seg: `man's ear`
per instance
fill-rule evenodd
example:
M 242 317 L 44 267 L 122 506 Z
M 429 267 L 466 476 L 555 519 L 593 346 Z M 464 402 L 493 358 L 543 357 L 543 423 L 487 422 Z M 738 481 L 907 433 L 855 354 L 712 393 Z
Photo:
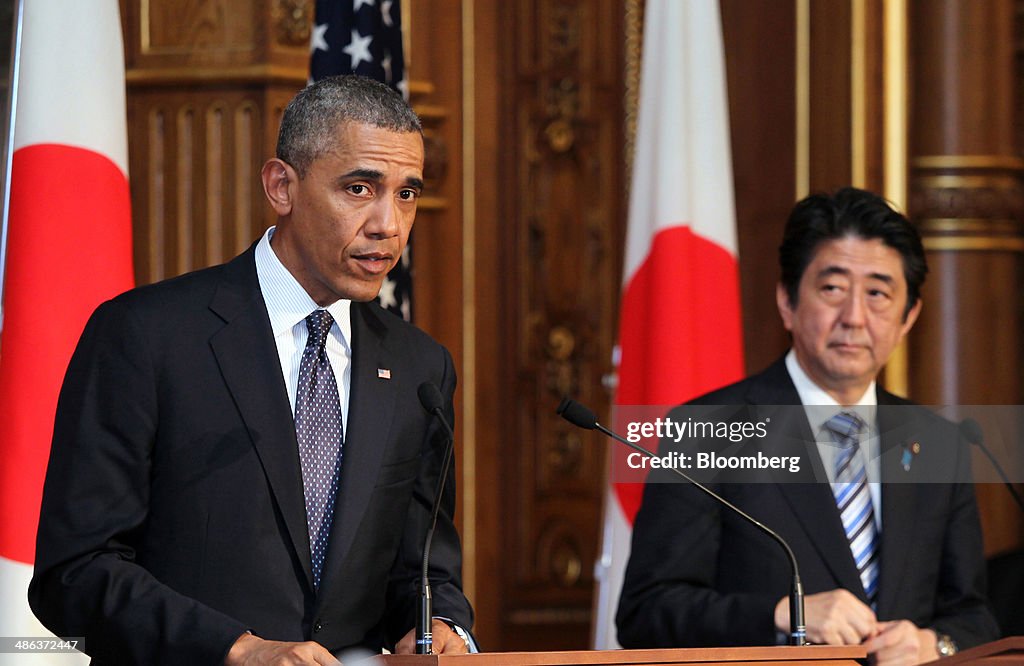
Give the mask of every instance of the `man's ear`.
M 907 314 L 901 328 L 900 338 L 903 339 L 912 327 L 918 318 L 923 306 L 923 300 L 919 297 L 917 301 Z
M 297 175 L 293 168 L 285 162 L 277 158 L 272 158 L 265 163 L 261 171 L 261 178 L 265 195 L 278 216 L 286 216 L 291 213 L 292 203 L 292 196 L 291 185 L 297 181 Z
M 792 331 L 793 307 L 790 301 L 788 291 L 780 281 L 776 286 L 776 300 L 778 309 L 786 331 Z

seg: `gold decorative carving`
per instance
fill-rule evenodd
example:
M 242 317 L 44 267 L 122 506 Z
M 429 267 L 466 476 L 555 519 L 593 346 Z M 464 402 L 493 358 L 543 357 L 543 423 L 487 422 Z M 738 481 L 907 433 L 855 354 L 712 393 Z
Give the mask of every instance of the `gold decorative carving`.
M 549 146 L 554 152 L 559 153 L 568 152 L 572 148 L 575 138 L 575 133 L 571 124 L 563 118 L 559 118 L 548 124 L 544 131 Z
M 927 233 L 961 233 L 951 227 L 950 220 L 1024 220 L 1024 161 L 1012 156 L 994 155 L 958 155 L 936 156 L 917 157 L 913 162 L 910 184 L 909 207 L 915 220 L 947 220 L 944 225 L 931 225 L 921 227 Z M 1018 224 L 1004 232 L 1020 237 L 1024 231 Z
M 547 366 L 548 384 L 548 388 L 551 393 L 556 396 L 575 395 L 576 375 L 572 364 L 566 361 L 552 361 Z
M 545 526 L 537 540 L 536 560 L 538 574 L 562 587 L 571 587 L 580 582 L 583 572 L 583 560 L 578 543 L 569 525 L 559 522 Z
M 575 347 L 575 337 L 571 331 L 564 326 L 556 326 L 549 331 L 547 349 L 549 355 L 554 359 L 558 361 L 565 361 L 569 359 Z
M 559 433 L 553 445 L 548 449 L 546 462 L 550 472 L 563 476 L 577 476 L 581 468 L 583 442 L 577 431 L 564 431 Z
M 926 251 L 989 251 L 1024 252 L 1024 238 L 987 237 L 954 236 L 952 237 L 925 237 L 922 242 Z
M 559 2 L 554 2 L 551 6 L 550 19 L 547 24 L 549 41 L 548 51 L 552 59 L 571 58 L 579 51 L 581 29 L 579 7 Z
M 502 288 L 513 311 L 514 328 L 507 344 L 515 356 L 510 368 L 516 377 L 518 439 L 529 443 L 516 453 L 518 515 L 514 526 L 516 543 L 506 558 L 516 569 L 516 584 L 503 589 L 504 602 L 518 614 L 505 622 L 542 623 L 561 636 L 581 636 L 589 622 L 591 567 L 597 552 L 597 534 L 592 528 L 599 516 L 604 453 L 589 434 L 574 430 L 543 406 L 569 394 L 602 411 L 608 406 L 599 378 L 609 371 L 619 279 L 615 248 L 621 243 L 623 193 L 611 185 L 622 183 L 621 48 L 610 48 L 622 35 L 622 6 L 611 0 L 523 0 L 507 11 L 514 24 L 509 31 L 512 48 L 500 53 L 505 79 L 511 84 L 497 121 L 507 124 L 502 161 L 511 191 L 530 194 L 508 198 L 509 228 L 499 237 L 512 245 L 504 250 L 521 279 Z M 562 599 L 559 612 L 548 610 L 551 589 L 571 590 L 572 600 Z
M 556 581 L 564 587 L 571 587 L 579 581 L 582 570 L 582 559 L 577 549 L 565 543 L 552 554 L 551 565 L 552 574 Z
M 1019 186 L 1014 188 L 996 187 L 939 187 L 931 188 L 919 187 L 918 181 L 911 179 L 910 208 L 915 219 L 954 219 L 958 218 L 987 219 L 1024 219 L 1024 191 Z
M 1005 155 L 932 155 L 914 157 L 910 162 L 912 168 L 933 169 L 995 169 L 1024 170 L 1024 159 L 1015 156 Z
M 625 46 L 624 50 L 625 64 L 625 150 L 626 172 L 632 173 L 635 148 L 642 50 L 643 6 L 641 0 L 625 0 Z
M 1020 234 L 1020 222 L 1012 220 L 965 218 L 926 218 L 915 221 L 922 233 L 928 234 L 959 235 L 980 235 L 1003 236 Z
M 424 151 L 424 176 L 425 186 L 431 191 L 437 192 L 441 190 L 441 184 L 446 176 L 448 159 L 447 154 L 447 148 L 442 136 L 438 133 L 426 128 L 423 133 Z
M 978 175 L 958 174 L 923 175 L 916 178 L 917 187 L 932 189 L 994 189 L 1011 190 L 1020 187 L 1019 182 L 1015 177 L 1008 175 L 1003 175 L 998 174 L 984 174 Z
M 310 43 L 310 32 L 313 19 L 312 4 L 311 0 L 277 0 L 273 9 L 277 43 L 288 46 L 302 46 Z
M 576 138 L 574 124 L 579 112 L 579 83 L 573 77 L 563 76 L 549 86 L 547 90 L 546 103 L 546 108 L 548 119 L 543 133 L 549 148 L 556 153 L 564 153 L 569 151 L 573 148 Z

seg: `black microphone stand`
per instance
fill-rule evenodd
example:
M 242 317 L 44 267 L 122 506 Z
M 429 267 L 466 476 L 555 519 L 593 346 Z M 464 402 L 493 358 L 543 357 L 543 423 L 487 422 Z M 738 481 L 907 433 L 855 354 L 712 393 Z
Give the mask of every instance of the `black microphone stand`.
M 432 593 L 429 578 L 429 556 L 433 537 L 435 530 L 442 497 L 453 455 L 454 432 L 444 416 L 442 407 L 443 400 L 437 387 L 426 381 L 418 388 L 418 395 L 424 408 L 441 422 L 448 435 L 440 473 L 435 491 L 431 519 L 424 541 L 422 563 L 420 601 L 416 627 L 416 654 L 432 654 L 432 616 Z
M 804 594 L 795 556 L 787 542 L 777 533 L 716 493 L 675 467 L 669 467 L 670 470 L 721 504 L 727 507 L 776 541 L 784 550 L 791 566 L 792 574 L 792 583 L 789 598 L 790 631 L 788 644 L 798 646 L 807 644 L 804 611 Z M 571 399 L 565 398 L 557 409 L 557 413 L 574 425 L 586 429 L 595 429 L 651 459 L 656 458 L 655 454 L 647 449 L 631 442 L 597 422 L 595 413 Z

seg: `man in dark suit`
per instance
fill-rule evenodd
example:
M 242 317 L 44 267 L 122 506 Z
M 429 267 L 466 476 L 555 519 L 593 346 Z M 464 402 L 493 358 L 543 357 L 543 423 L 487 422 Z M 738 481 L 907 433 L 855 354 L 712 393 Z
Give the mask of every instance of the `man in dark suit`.
M 876 664 L 920 663 L 997 637 L 997 628 L 984 600 L 984 560 L 968 456 L 954 425 L 875 386 L 876 376 L 920 314 L 920 288 L 927 270 L 921 241 L 910 223 L 874 194 L 847 187 L 832 196 L 814 195 L 797 204 L 788 221 L 780 253 L 782 275 L 776 297 L 783 323 L 792 336 L 792 350 L 764 372 L 700 398 L 674 415 L 677 422 L 686 419 L 686 410 L 736 404 L 746 420 L 770 424 L 767 439 L 746 441 L 747 453 L 799 457 L 801 470 L 771 469 L 748 483 L 721 482 L 714 488 L 728 500 L 782 535 L 794 550 L 806 593 L 806 637 L 815 644 L 864 644 Z M 620 643 L 628 647 L 770 644 L 783 642 L 789 631 L 790 567 L 781 549 L 758 530 L 689 485 L 652 473 L 635 523 L 632 548 L 617 616 Z
M 339 77 L 321 81 L 300 92 L 284 112 L 276 156 L 263 166 L 261 181 L 279 220 L 252 248 L 226 264 L 128 292 L 99 307 L 84 331 L 61 392 L 40 520 L 36 567 L 28 597 L 37 616 L 58 635 L 84 637 L 84 649 L 99 663 L 179 664 L 336 663 L 334 655 L 350 647 L 412 651 L 421 553 L 446 438 L 438 422 L 419 405 L 417 388 L 427 381 L 440 389 L 449 421 L 456 376 L 449 353 L 424 333 L 370 303 L 406 245 L 422 186 L 423 146 L 419 120 L 396 92 L 363 77 Z M 448 479 L 431 562 L 434 652 L 465 652 L 473 613 L 461 590 L 461 552 L 453 521 L 454 473 Z

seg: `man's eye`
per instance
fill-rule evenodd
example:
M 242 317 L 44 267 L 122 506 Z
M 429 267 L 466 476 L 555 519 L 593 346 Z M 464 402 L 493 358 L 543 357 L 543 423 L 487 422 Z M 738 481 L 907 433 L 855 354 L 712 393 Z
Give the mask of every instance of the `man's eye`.
M 418 192 L 414 190 L 403 190 L 399 192 L 399 197 L 403 200 L 409 201 L 418 198 Z
M 353 184 L 348 187 L 348 190 L 352 193 L 358 195 L 362 195 L 367 193 L 368 189 L 365 185 L 359 184 Z

